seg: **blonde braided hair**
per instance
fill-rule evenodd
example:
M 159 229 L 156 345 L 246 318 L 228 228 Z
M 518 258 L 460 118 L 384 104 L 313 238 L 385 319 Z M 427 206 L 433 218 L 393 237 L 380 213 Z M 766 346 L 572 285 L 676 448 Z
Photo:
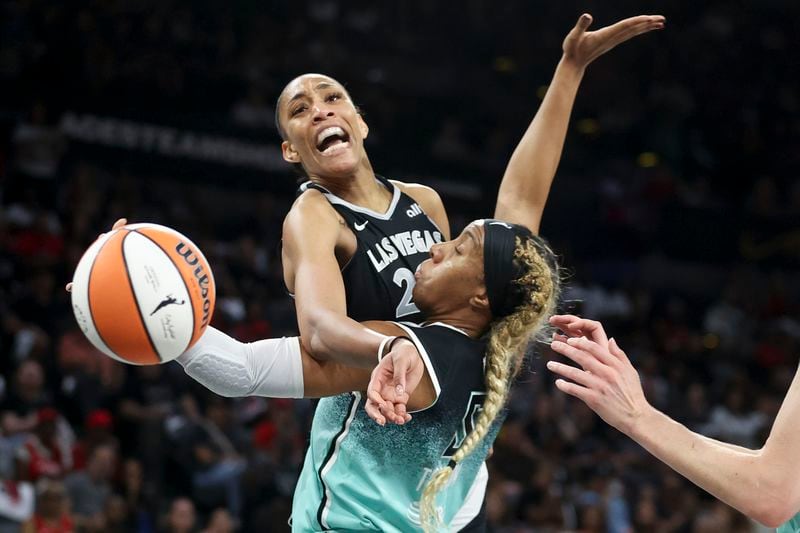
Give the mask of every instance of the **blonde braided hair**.
M 466 437 L 452 457 L 450 464 L 434 472 L 425 487 L 420 503 L 420 512 L 423 529 L 427 532 L 438 530 L 441 526 L 440 519 L 435 508 L 437 493 L 445 487 L 457 464 L 472 453 L 489 431 L 495 419 L 505 404 L 512 379 L 520 366 L 529 342 L 543 335 L 548 318 L 554 311 L 560 288 L 560 276 L 554 254 L 542 238 L 534 235 L 523 240 L 518 235 L 513 258 L 524 266 L 525 273 L 514 282 L 513 290 L 520 294 L 522 302 L 510 315 L 495 319 L 491 326 L 487 346 L 485 376 L 487 394 L 481 411 L 473 429 Z

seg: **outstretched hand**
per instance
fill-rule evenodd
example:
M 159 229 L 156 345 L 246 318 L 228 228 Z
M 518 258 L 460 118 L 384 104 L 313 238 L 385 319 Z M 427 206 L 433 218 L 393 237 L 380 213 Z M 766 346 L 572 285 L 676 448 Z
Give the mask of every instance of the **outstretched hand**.
M 111 229 L 112 231 L 117 229 L 127 224 L 127 219 L 123 218 L 119 218 L 113 225 Z M 73 284 L 74 283 L 70 282 L 66 284 L 65 288 L 67 292 L 71 292 Z M 102 237 L 106 233 L 101 233 L 98 237 L 98 239 Z
M 567 343 L 567 339 L 573 337 L 585 337 L 594 342 L 599 344 L 604 347 L 608 347 L 608 338 L 601 323 L 597 321 L 583 318 L 573 315 L 552 315 L 549 320 L 550 325 L 557 328 L 563 332 L 563 334 L 555 334 L 552 339 Z
M 383 357 L 372 373 L 367 390 L 367 401 L 365 407 L 367 414 L 377 423 L 382 426 L 389 422 L 401 425 L 411 420 L 411 416 L 407 412 L 407 406 L 410 398 L 419 384 L 424 374 L 425 367 L 417 349 L 411 341 L 401 339 L 397 341 L 388 354 Z
M 565 39 L 562 46 L 564 60 L 572 62 L 580 68 L 585 68 L 595 59 L 620 44 L 636 36 L 655 30 L 664 28 L 665 22 L 665 17 L 658 15 L 644 15 L 628 18 L 595 31 L 587 31 L 593 20 L 591 15 L 586 13 L 580 16 L 576 25 L 570 32 Z
M 568 358 L 581 366 L 576 367 L 553 361 L 547 362 L 547 368 L 564 379 L 557 379 L 555 383 L 558 389 L 582 400 L 606 422 L 624 433 L 629 434 L 636 422 L 650 407 L 645 397 L 639 376 L 626 355 L 617 345 L 615 339 L 607 340 L 601 325 L 593 321 L 584 321 L 590 326 L 599 326 L 599 331 L 593 330 L 589 338 L 584 336 L 555 338 L 551 345 L 554 351 Z M 553 317 L 550 323 L 558 323 L 562 317 Z M 558 325 L 563 330 L 565 326 Z

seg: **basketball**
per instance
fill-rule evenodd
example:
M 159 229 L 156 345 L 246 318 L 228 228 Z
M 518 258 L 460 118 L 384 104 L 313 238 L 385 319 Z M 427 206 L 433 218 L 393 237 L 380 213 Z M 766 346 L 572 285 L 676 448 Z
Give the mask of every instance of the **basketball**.
M 127 225 L 103 235 L 89 247 L 80 260 L 74 275 L 71 298 L 74 315 L 82 331 L 95 347 L 118 361 L 138 365 L 160 364 L 178 357 L 200 337 L 211 320 L 215 302 L 215 284 L 211 270 L 203 254 L 193 242 L 175 230 L 155 224 L 144 223 Z

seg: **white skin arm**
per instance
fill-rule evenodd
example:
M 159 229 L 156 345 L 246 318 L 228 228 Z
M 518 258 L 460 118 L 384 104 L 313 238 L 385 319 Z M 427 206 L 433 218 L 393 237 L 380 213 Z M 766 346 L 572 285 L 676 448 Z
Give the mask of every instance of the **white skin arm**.
M 691 431 L 651 406 L 645 398 L 637 371 L 613 339 L 605 346 L 586 337 L 571 337 L 574 332 L 592 327 L 589 321 L 569 316 L 556 316 L 551 319 L 551 324 L 563 330 L 569 338 L 560 337 L 553 341 L 552 349 L 579 364 L 578 368 L 551 361 L 547 365 L 550 370 L 568 380 L 558 379 L 555 384 L 561 391 L 581 399 L 605 421 L 632 438 L 655 456 L 708 492 L 752 518 L 770 527 L 776 527 L 789 519 L 800 510 L 800 423 L 800 369 L 795 376 L 764 446 L 758 450 L 751 450 L 712 439 Z
M 620 44 L 640 34 L 663 28 L 665 19 L 661 16 L 639 16 L 622 20 L 613 25 L 591 32 L 586 31 L 592 21 L 591 15 L 583 14 L 563 42 L 563 54 L 546 94 L 536 114 L 512 155 L 499 188 L 495 218 L 527 226 L 534 234 L 538 232 L 547 197 L 560 159 L 573 104 L 586 67 L 596 58 Z

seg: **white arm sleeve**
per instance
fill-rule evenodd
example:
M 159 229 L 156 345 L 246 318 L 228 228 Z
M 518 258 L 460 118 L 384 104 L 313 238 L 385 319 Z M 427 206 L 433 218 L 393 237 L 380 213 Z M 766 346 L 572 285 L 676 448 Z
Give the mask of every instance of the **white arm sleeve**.
M 242 343 L 214 328 L 209 326 L 199 340 L 177 359 L 188 375 L 213 392 L 226 397 L 261 396 L 277 398 L 303 398 L 304 392 L 303 367 L 299 341 L 299 337 L 286 337 L 263 340 L 251 343 Z

